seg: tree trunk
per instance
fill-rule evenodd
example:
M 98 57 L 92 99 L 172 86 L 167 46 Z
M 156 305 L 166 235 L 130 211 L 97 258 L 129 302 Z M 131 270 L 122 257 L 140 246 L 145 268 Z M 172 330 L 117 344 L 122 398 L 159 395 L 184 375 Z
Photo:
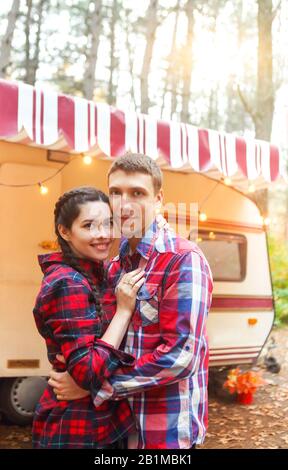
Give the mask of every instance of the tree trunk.
M 225 131 L 229 133 L 232 132 L 241 132 L 241 130 L 245 129 L 247 116 L 244 109 L 235 92 L 235 85 L 237 82 L 237 75 L 233 73 L 230 76 L 226 89 L 227 101 L 226 114 Z M 235 34 L 237 34 L 237 48 L 241 57 L 242 56 L 241 52 L 246 38 L 246 33 L 243 18 L 243 10 L 244 6 L 242 0 L 237 0 L 235 7 Z
M 271 136 L 275 96 L 273 80 L 273 67 L 272 44 L 273 3 L 272 0 L 258 0 L 258 59 L 257 82 L 257 95 L 256 93 L 257 110 L 255 124 L 255 130 L 257 138 L 269 141 Z
M 133 47 L 132 46 L 129 39 L 131 24 L 131 22 L 129 16 L 129 12 L 128 10 L 124 10 L 124 25 L 123 25 L 125 32 L 125 43 L 128 55 L 129 71 L 131 78 L 131 84 L 130 91 L 131 99 L 134 105 L 134 109 L 136 110 L 137 108 L 136 98 L 134 86 L 134 75 L 133 71 L 134 59 L 135 56 L 132 52 Z
M 258 14 L 257 18 L 258 26 L 258 46 L 257 69 L 257 89 L 255 94 L 256 102 L 254 107 L 247 101 L 238 88 L 240 98 L 245 109 L 252 117 L 255 127 L 255 132 L 256 138 L 269 141 L 271 136 L 272 123 L 274 110 L 275 92 L 273 80 L 273 67 L 272 44 L 272 25 L 275 14 L 273 10 L 272 0 L 257 0 L 258 6 Z
M 89 28 L 91 41 L 91 45 L 87 53 L 86 58 L 86 64 L 84 76 L 84 82 L 83 86 L 85 98 L 91 100 L 93 99 L 95 82 L 95 74 L 97 59 L 98 49 L 100 40 L 101 22 L 101 14 L 102 4 L 101 0 L 94 0 L 94 10 L 92 14 L 88 14 L 88 21 L 90 21 Z
M 167 58 L 168 64 L 163 91 L 161 110 L 161 117 L 165 106 L 165 98 L 167 93 L 170 92 L 170 119 L 172 118 L 177 109 L 177 86 L 179 82 L 179 72 L 178 67 L 175 67 L 177 52 L 176 39 L 178 26 L 179 14 L 179 9 L 180 7 L 179 0 L 175 6 L 175 19 L 172 37 L 172 41 L 171 46 L 170 53 Z
M 48 4 L 47 0 L 40 0 L 36 8 L 37 18 L 37 27 L 36 38 L 34 48 L 34 53 L 32 58 L 31 55 L 30 31 L 31 23 L 32 0 L 28 0 L 27 3 L 28 8 L 27 19 L 25 27 L 26 41 L 26 45 L 25 52 L 26 58 L 25 62 L 26 66 L 26 75 L 25 82 L 29 84 L 34 85 L 36 80 L 36 75 L 39 65 L 40 42 L 41 36 L 41 32 L 43 19 L 43 15 L 44 5 Z
M 219 117 L 218 105 L 219 101 L 218 97 L 219 89 L 219 84 L 217 83 L 211 88 L 210 92 L 209 103 L 209 109 L 207 119 L 207 127 L 211 129 L 218 129 L 219 125 L 218 119 Z
M 181 121 L 185 122 L 189 122 L 190 118 L 189 109 L 190 96 L 191 82 L 193 63 L 193 48 L 194 26 L 194 0 L 187 0 L 185 10 L 188 22 L 187 38 L 184 50 L 183 71 L 183 79 L 182 100 Z
M 145 35 L 146 41 L 146 46 L 144 54 L 141 73 L 141 112 L 148 113 L 150 105 L 149 94 L 149 83 L 148 81 L 151 63 L 155 39 L 155 35 L 158 24 L 157 16 L 158 0 L 151 0 L 147 11 L 146 20 L 146 31 Z
M 178 93 L 177 86 L 179 82 L 179 70 L 176 69 L 175 66 L 177 51 L 176 39 L 178 26 L 179 14 L 179 2 L 177 2 L 176 8 L 177 8 L 176 12 L 175 23 L 173 33 L 173 41 L 171 49 L 171 57 L 169 63 L 169 82 L 168 80 L 170 90 L 171 98 L 171 117 L 172 119 L 177 110 L 177 95 Z
M 257 91 L 256 95 L 257 111 L 255 119 L 255 132 L 256 138 L 269 141 L 271 137 L 272 125 L 274 109 L 275 95 L 273 80 L 273 67 L 272 44 L 273 3 L 272 0 L 258 0 L 258 53 L 257 76 Z M 267 215 L 268 211 L 268 189 L 263 189 L 256 192 L 256 202 L 263 215 Z
M 7 69 L 10 64 L 11 59 L 10 58 L 11 54 L 12 42 L 13 35 L 18 14 L 20 5 L 20 0 L 14 0 L 10 11 L 8 15 L 8 22 L 6 30 L 1 42 L 0 55 L 0 77 L 4 78 L 6 77 Z
M 24 81 L 29 84 L 30 76 L 29 78 L 30 72 L 30 55 L 31 51 L 30 40 L 30 34 L 31 26 L 32 18 L 31 20 L 32 12 L 32 1 L 34 0 L 26 0 L 27 12 L 25 19 L 25 77 Z
M 258 6 L 258 14 L 257 18 L 258 26 L 258 48 L 257 71 L 256 110 L 247 102 L 240 92 L 240 98 L 246 110 L 252 117 L 255 127 L 255 134 L 256 138 L 269 141 L 271 136 L 275 97 L 275 92 L 273 80 L 273 66 L 272 43 L 272 25 L 274 17 L 273 4 L 273 0 L 257 0 Z M 268 211 L 268 190 L 264 189 L 256 192 L 251 198 L 255 201 L 263 215 L 267 215 Z
M 115 56 L 115 29 L 117 21 L 119 15 L 118 10 L 119 5 L 117 0 L 113 0 L 111 16 L 110 31 L 110 73 L 108 87 L 108 102 L 110 105 L 115 104 L 116 98 L 116 88 L 113 82 L 114 73 L 117 67 L 117 59 Z

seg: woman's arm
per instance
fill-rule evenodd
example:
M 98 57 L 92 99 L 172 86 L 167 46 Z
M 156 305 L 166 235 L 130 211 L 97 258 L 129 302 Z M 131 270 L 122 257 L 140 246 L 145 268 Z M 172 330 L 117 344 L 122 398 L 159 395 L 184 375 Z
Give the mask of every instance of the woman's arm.
M 136 270 L 126 274 L 122 277 L 116 288 L 117 310 L 109 326 L 101 339 L 117 348 L 120 346 L 128 327 L 135 308 L 136 296 L 139 289 L 144 282 L 144 272 L 140 268 Z
M 59 350 L 65 358 L 67 369 L 77 384 L 82 388 L 93 391 L 98 390 L 105 379 L 109 377 L 117 367 L 134 363 L 134 357 L 117 349 L 121 343 L 126 331 L 134 309 L 136 294 L 140 286 L 144 282 L 143 273 L 137 272 L 128 273 L 121 281 L 120 292 L 120 300 L 116 313 L 107 330 L 101 339 L 95 339 L 95 325 L 100 319 L 95 317 L 95 308 L 89 301 L 90 291 L 83 283 L 82 279 L 76 275 L 73 279 L 65 278 L 58 282 L 49 293 L 42 297 L 39 312 L 49 333 L 59 345 Z

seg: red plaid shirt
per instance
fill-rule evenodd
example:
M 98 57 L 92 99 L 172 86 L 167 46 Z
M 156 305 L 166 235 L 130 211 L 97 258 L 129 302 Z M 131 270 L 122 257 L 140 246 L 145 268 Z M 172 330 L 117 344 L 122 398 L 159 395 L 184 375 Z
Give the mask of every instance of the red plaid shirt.
M 38 256 L 44 276 L 41 288 L 33 311 L 37 327 L 46 342 L 49 360 L 56 371 L 63 371 L 66 367 L 57 361 L 56 354 L 64 354 L 68 371 L 80 387 L 91 391 L 92 395 L 96 395 L 103 382 L 120 366 L 134 365 L 134 357 L 121 351 L 98 339 L 100 332 L 99 318 L 97 318 L 91 288 L 86 278 L 81 274 L 63 262 L 61 253 Z M 119 440 L 134 430 L 135 422 L 127 399 L 118 402 L 108 401 L 95 408 L 90 397 L 72 401 L 58 401 L 51 387 L 48 385 L 35 410 L 33 426 L 33 444 L 35 448 L 99 448 Z M 106 305 L 102 323 L 102 333 L 104 333 L 115 311 L 115 297 Z M 78 259 L 82 269 L 89 272 L 94 282 L 98 282 L 97 275 L 98 268 L 94 262 Z

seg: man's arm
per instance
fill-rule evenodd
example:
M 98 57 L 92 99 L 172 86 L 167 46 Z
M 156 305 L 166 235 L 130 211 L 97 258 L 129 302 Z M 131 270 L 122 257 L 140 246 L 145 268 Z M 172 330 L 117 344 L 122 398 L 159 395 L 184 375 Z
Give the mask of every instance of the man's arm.
M 102 389 L 93 397 L 96 407 L 107 398 L 122 398 L 149 390 L 153 388 L 163 386 L 177 382 L 193 374 L 198 363 L 200 351 L 204 341 L 206 317 L 211 304 L 212 282 L 210 270 L 205 259 L 197 252 L 191 252 L 178 255 L 167 279 L 162 300 L 159 307 L 159 318 L 161 343 L 153 352 L 145 354 L 135 361 L 135 367 L 126 367 L 117 369 L 111 377 L 104 383 Z

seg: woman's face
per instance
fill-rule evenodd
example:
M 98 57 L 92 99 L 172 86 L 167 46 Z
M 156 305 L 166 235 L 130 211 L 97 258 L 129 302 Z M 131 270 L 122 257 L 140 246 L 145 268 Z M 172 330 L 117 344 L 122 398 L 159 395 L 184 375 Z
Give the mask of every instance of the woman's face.
M 74 221 L 70 230 L 60 225 L 59 230 L 61 235 L 69 244 L 71 249 L 77 257 L 88 259 L 94 261 L 102 261 L 108 258 L 109 254 L 109 250 L 113 242 L 112 233 L 112 215 L 111 210 L 108 204 L 100 201 L 95 201 L 91 202 L 88 202 L 80 206 L 80 211 L 79 215 Z

